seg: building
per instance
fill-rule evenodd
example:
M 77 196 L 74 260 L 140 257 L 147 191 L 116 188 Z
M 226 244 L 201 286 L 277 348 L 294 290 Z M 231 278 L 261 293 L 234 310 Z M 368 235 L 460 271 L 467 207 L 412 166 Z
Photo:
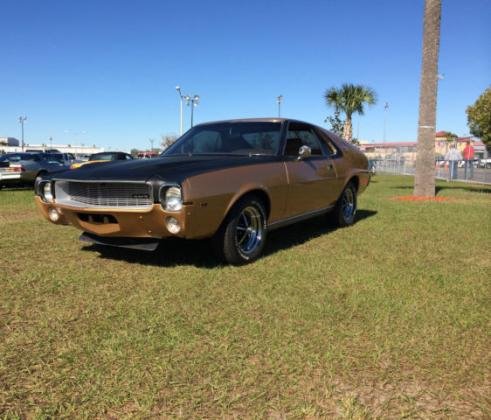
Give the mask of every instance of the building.
M 13 137 L 0 137 L 0 148 L 5 147 L 16 147 L 20 145 L 20 141 L 17 139 Z
M 360 144 L 360 149 L 367 155 L 368 159 L 378 160 L 383 159 L 406 160 L 415 160 L 417 151 L 417 142 L 383 142 L 379 143 L 364 143 Z M 471 142 L 475 150 L 475 157 L 480 159 L 488 157 L 485 145 L 478 139 L 470 137 L 458 137 L 454 142 L 462 153 L 468 141 Z M 440 131 L 435 134 L 435 154 L 437 159 L 443 159 L 453 141 L 448 141 L 447 136 L 447 132 Z
M 29 143 L 24 145 L 24 151 L 38 151 L 43 152 L 50 149 L 55 149 L 62 153 L 71 153 L 75 155 L 89 155 L 95 153 L 103 152 L 105 149 L 101 147 L 80 145 L 60 144 L 33 144 Z M 21 152 L 22 148 L 18 145 L 20 144 L 18 140 L 11 137 L 0 137 L 0 153 L 17 152 Z M 16 141 L 7 141 L 4 139 L 11 139 Z

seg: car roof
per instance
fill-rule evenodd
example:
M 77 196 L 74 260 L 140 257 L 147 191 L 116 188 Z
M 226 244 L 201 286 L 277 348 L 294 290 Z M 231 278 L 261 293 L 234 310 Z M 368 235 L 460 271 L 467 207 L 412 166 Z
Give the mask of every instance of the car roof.
M 298 121 L 285 118 L 275 117 L 270 117 L 268 118 L 251 118 L 235 119 L 221 120 L 206 122 L 194 125 L 196 126 L 199 125 L 204 125 L 222 123 L 231 123 L 252 122 L 271 122 L 275 123 L 277 122 L 294 121 Z

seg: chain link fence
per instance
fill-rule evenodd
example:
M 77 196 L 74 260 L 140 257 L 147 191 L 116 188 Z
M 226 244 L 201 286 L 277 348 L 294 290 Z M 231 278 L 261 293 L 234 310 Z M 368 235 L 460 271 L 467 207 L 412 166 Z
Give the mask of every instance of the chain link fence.
M 435 178 L 451 181 L 459 181 L 481 183 L 491 184 L 491 168 L 481 165 L 476 161 L 464 162 L 466 161 L 452 162 L 443 160 L 435 162 Z M 382 173 L 398 175 L 415 175 L 415 160 L 397 159 L 385 159 L 383 160 L 369 160 L 370 169 L 375 173 Z

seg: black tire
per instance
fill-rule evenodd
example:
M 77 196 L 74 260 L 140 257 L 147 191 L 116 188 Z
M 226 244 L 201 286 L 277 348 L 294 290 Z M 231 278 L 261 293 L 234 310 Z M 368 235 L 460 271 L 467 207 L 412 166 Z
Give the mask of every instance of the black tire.
M 267 232 L 265 206 L 261 200 L 255 196 L 251 195 L 239 200 L 233 207 L 212 240 L 214 251 L 219 259 L 229 264 L 236 265 L 241 265 L 253 262 L 262 254 L 266 242 Z
M 487 169 L 491 169 L 491 163 L 487 163 L 486 166 Z
M 332 216 L 337 226 L 342 227 L 346 227 L 352 225 L 354 222 L 357 209 L 357 191 L 355 186 L 351 181 L 345 188 L 342 193 L 337 202 Z

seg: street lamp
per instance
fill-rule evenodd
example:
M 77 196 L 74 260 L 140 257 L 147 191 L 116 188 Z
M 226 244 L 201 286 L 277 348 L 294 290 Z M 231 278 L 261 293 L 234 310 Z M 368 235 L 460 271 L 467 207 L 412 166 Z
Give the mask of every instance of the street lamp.
M 177 85 L 176 88 L 176 90 L 179 96 L 179 134 L 182 135 L 183 131 L 183 100 L 185 97 L 182 93 L 179 85 Z
M 191 106 L 191 128 L 193 127 L 194 109 L 194 107 L 198 105 L 200 100 L 200 99 L 199 95 L 195 95 L 192 97 L 191 97 L 188 95 L 183 98 L 186 100 L 188 106 Z
M 27 119 L 27 117 L 25 116 L 19 116 L 19 122 L 21 125 L 21 148 L 23 152 L 24 150 L 24 123 Z
M 281 104 L 283 99 L 283 95 L 279 95 L 276 99 L 277 99 L 278 109 L 278 117 L 281 117 Z
M 389 103 L 387 102 L 385 102 L 384 109 L 384 123 L 383 140 L 384 144 L 386 142 L 386 138 L 387 120 L 387 115 L 389 108 Z

